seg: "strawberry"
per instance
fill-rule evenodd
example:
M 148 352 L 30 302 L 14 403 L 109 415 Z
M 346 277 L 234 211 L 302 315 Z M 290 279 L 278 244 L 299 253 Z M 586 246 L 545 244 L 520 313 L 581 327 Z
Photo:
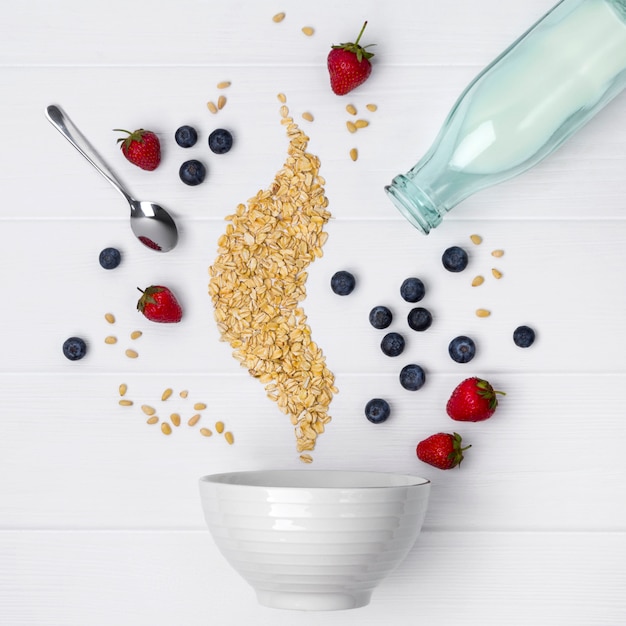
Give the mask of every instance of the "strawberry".
M 375 55 L 365 49 L 370 45 L 364 47 L 360 46 L 359 42 L 367 24 L 366 20 L 355 42 L 344 43 L 333 46 L 327 58 L 327 65 L 330 76 L 331 88 L 336 95 L 344 95 L 357 87 L 367 80 L 371 73 L 372 67 L 369 59 Z
M 451 418 L 458 421 L 470 421 L 474 422 L 486 420 L 493 415 L 498 405 L 497 394 L 506 395 L 504 392 L 494 390 L 490 383 L 478 377 L 472 377 L 462 381 L 453 391 L 446 405 L 446 411 Z
M 471 446 L 461 447 L 462 439 L 460 435 L 456 433 L 451 434 L 447 433 L 437 433 L 418 443 L 416 450 L 417 456 L 420 460 L 437 468 L 445 470 L 453 468 L 460 465 L 464 457 L 463 452 Z
M 150 286 L 144 290 L 138 289 L 143 293 L 137 304 L 137 309 L 148 319 L 155 322 L 164 323 L 178 323 L 182 318 L 182 309 L 174 295 L 167 287 L 161 286 Z
M 117 132 L 122 132 L 127 133 L 127 136 L 118 138 L 117 141 L 120 145 L 120 149 L 128 161 L 145 170 L 151 171 L 157 168 L 161 160 L 160 143 L 156 134 L 150 131 L 139 129 L 133 132 L 121 129 L 113 129 Z

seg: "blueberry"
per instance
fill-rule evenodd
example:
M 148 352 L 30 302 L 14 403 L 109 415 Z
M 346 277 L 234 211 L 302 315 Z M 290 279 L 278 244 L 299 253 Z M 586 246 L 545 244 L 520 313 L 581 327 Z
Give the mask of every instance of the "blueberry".
M 408 324 L 410 328 L 416 331 L 423 331 L 429 328 L 432 323 L 432 314 L 426 309 L 422 307 L 416 307 L 410 311 L 407 317 Z
M 426 379 L 424 371 L 422 367 L 416 364 L 409 364 L 402 368 L 399 377 L 400 383 L 402 387 L 408 390 L 413 391 L 419 390 L 424 384 Z
M 371 422 L 375 424 L 381 423 L 387 420 L 390 415 L 390 406 L 386 400 L 378 398 L 374 398 L 367 402 L 365 409 L 365 417 Z
M 400 288 L 401 297 L 406 301 L 412 303 L 420 301 L 425 296 L 425 287 L 423 283 L 419 278 L 412 277 L 404 280 Z
M 534 343 L 536 335 L 534 330 L 527 326 L 523 325 L 516 328 L 513 334 L 513 338 L 514 342 L 518 347 L 525 348 L 530 347 Z
M 350 272 L 342 270 L 335 273 L 331 278 L 331 288 L 334 293 L 341 296 L 349 295 L 354 289 L 356 284 L 355 277 Z
M 451 272 L 461 272 L 467 267 L 468 261 L 468 256 L 465 250 L 457 246 L 452 246 L 445 250 L 442 256 L 442 262 L 445 269 Z
M 233 136 L 228 130 L 222 129 L 216 129 L 209 135 L 208 142 L 210 150 L 216 154 L 223 154 L 228 152 L 232 148 L 233 142 Z
M 187 148 L 191 147 L 196 144 L 198 138 L 197 131 L 191 126 L 187 125 L 183 125 L 176 130 L 175 135 L 175 141 L 180 147 Z
M 115 248 L 111 247 L 107 247 L 100 252 L 99 257 L 99 263 L 103 268 L 108 270 L 116 268 L 120 264 L 121 260 L 121 254 L 119 250 Z
M 200 161 L 193 159 L 184 162 L 179 169 L 179 176 L 182 182 L 188 185 L 193 186 L 199 185 L 204 181 L 206 174 L 206 168 Z
M 470 361 L 474 358 L 476 351 L 476 347 L 474 341 L 470 338 L 466 336 L 458 336 L 450 341 L 448 349 L 450 357 L 456 362 L 461 363 L 466 363 Z
M 62 348 L 64 356 L 70 360 L 74 361 L 82 359 L 86 354 L 87 350 L 87 346 L 84 340 L 78 337 L 69 337 L 63 344 Z
M 384 329 L 390 326 L 393 318 L 392 314 L 389 308 L 380 305 L 373 307 L 369 314 L 369 321 L 372 326 L 377 329 Z
M 384 336 L 381 342 L 381 349 L 385 355 L 392 357 L 399 356 L 403 351 L 405 347 L 405 341 L 402 335 L 396 332 L 390 332 Z

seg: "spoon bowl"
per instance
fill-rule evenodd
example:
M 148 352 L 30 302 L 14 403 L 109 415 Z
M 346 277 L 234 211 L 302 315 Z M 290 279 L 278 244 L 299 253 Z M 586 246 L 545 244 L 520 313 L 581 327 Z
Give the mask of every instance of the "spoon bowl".
M 172 217 L 164 208 L 153 202 L 136 200 L 129 194 L 109 167 L 69 118 L 57 105 L 49 105 L 46 110 L 46 116 L 51 123 L 90 164 L 125 198 L 130 207 L 130 223 L 132 231 L 140 242 L 150 249 L 161 252 L 168 252 L 176 246 L 178 241 L 178 230 Z

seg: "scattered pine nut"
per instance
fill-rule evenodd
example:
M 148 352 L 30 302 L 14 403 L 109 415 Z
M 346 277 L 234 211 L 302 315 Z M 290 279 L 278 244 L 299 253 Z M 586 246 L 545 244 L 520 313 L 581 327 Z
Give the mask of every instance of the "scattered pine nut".
M 117 343 L 117 338 L 114 336 L 107 336 L 104 341 L 106 342 L 104 343 L 111 345 Z
M 142 404 L 141 409 L 146 415 L 151 416 L 155 414 L 156 410 L 152 407 L 148 405 L 143 405 Z
M 159 422 L 159 420 L 158 416 L 154 415 L 150 417 L 146 420 L 146 421 L 147 424 L 151 425 L 155 424 Z
M 132 406 L 133 404 L 133 402 L 131 400 L 123 399 L 119 401 L 119 405 L 124 406 Z
M 305 463 L 309 464 L 313 462 L 313 459 L 311 455 L 309 454 L 303 454 L 299 457 L 302 462 Z
M 282 105 L 284 106 L 281 106 L 279 111 L 282 118 L 287 118 L 287 117 L 289 114 L 289 110 L 287 106 L 286 105 Z
M 346 110 L 349 114 L 354 115 L 358 114 L 357 113 L 357 110 L 355 106 L 353 104 L 349 104 L 346 106 Z
M 189 426 L 195 426 L 195 424 L 197 424 L 201 417 L 202 416 L 198 413 L 194 415 L 193 415 L 187 422 Z
M 199 431 L 202 436 L 209 437 L 213 434 L 211 430 L 207 428 L 201 428 Z
M 353 161 L 356 161 L 358 158 L 358 152 L 356 148 L 352 148 L 350 151 L 350 156 Z
M 224 423 L 221 421 L 219 421 L 215 423 L 215 427 L 216 431 L 220 434 L 223 433 L 224 429 Z
M 302 28 L 302 31 L 306 36 L 310 36 L 309 37 L 313 35 L 315 31 L 314 30 L 312 27 L 307 26 Z
M 377 105 L 375 104 L 369 103 L 371 104 L 367 104 L 366 107 L 369 111 L 373 112 L 377 111 Z
M 172 423 L 175 427 L 179 427 L 181 422 L 181 418 L 179 414 L 177 413 L 173 413 L 170 415 L 170 419 Z
M 161 398 L 162 401 L 166 401 L 172 395 L 173 391 L 171 388 L 168 388 L 163 391 Z
M 472 234 L 470 237 L 471 241 L 476 245 L 480 245 L 482 242 L 482 238 L 481 236 L 476 234 Z
M 471 283 L 473 287 L 478 286 L 480 286 L 484 281 L 484 277 L 480 275 L 478 275 L 473 279 L 472 283 Z
M 124 383 L 119 385 L 119 395 L 121 396 L 125 396 L 126 393 L 128 388 L 126 384 L 125 385 Z
M 135 340 L 141 337 L 142 335 L 142 331 L 136 330 L 130 334 L 130 338 L 133 340 Z
M 358 119 L 354 124 L 357 129 L 364 128 L 368 126 L 369 126 L 369 122 L 366 120 L 362 119 Z
M 229 81 L 222 81 L 217 84 L 217 89 L 225 89 L 231 86 L 231 82 Z
M 108 323 L 113 324 L 115 323 L 115 316 L 111 313 L 106 313 L 104 317 L 105 317 L 105 319 Z
M 491 255 L 498 258 L 502 257 L 504 255 L 504 251 L 501 249 L 496 249 L 491 252 Z
M 226 440 L 229 445 L 233 445 L 234 441 L 234 437 L 232 433 L 229 431 L 228 431 L 224 433 L 224 436 Z
M 488 317 L 492 314 L 491 313 L 490 311 L 485 309 L 480 308 L 476 310 L 476 315 L 483 318 Z
M 170 435 L 172 432 L 171 426 L 167 422 L 163 422 L 162 424 L 161 422 L 161 430 L 164 435 Z
M 497 279 L 500 279 L 502 276 L 502 272 L 501 272 L 495 268 L 492 268 L 492 272 L 493 276 Z
M 223 109 L 226 104 L 227 100 L 227 99 L 224 95 L 220 95 L 218 99 L 217 106 L 218 110 L 219 110 Z
M 350 133 L 354 133 L 357 131 L 357 127 L 356 126 L 352 121 L 348 120 L 346 123 L 346 126 L 348 130 Z
M 286 15 L 284 12 L 279 12 L 272 17 L 272 19 L 275 23 L 279 23 L 283 21 Z
M 125 352 L 126 356 L 133 359 L 138 357 L 138 353 L 134 350 L 130 349 L 127 349 Z
M 314 120 L 314 119 L 313 115 L 309 112 L 305 112 L 303 113 L 302 114 L 302 118 L 310 122 L 313 122 Z
M 199 411 L 201 411 L 207 408 L 207 405 L 204 403 L 195 403 L 194 406 L 194 410 Z
M 211 113 L 216 114 L 218 111 L 217 107 L 214 102 L 210 101 L 207 102 L 207 107 Z
M 278 95 L 277 93 L 277 98 L 282 104 L 286 103 L 286 97 L 284 93 L 280 93 Z
M 188 391 L 186 390 L 182 390 L 179 394 L 181 398 L 187 398 L 188 396 Z

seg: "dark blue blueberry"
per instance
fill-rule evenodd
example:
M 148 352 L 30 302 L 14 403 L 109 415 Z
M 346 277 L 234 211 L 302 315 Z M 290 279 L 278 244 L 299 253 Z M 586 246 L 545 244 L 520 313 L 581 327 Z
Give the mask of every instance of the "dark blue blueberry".
M 371 422 L 375 424 L 381 423 L 387 420 L 390 415 L 390 406 L 386 400 L 379 398 L 374 398 L 367 402 L 365 409 L 365 417 Z
M 402 368 L 399 376 L 400 384 L 406 389 L 412 391 L 418 390 L 425 384 L 426 376 L 422 367 L 416 364 L 409 364 Z
M 405 341 L 402 335 L 396 332 L 390 332 L 384 336 L 381 342 L 381 349 L 385 355 L 392 357 L 399 356 L 403 351 L 405 347 Z
M 355 277 L 350 272 L 342 270 L 335 273 L 331 278 L 331 288 L 334 293 L 341 296 L 349 295 L 354 289 L 356 284 Z
M 197 131 L 191 126 L 187 125 L 183 125 L 176 130 L 175 135 L 175 141 L 180 147 L 187 148 L 191 147 L 196 144 L 198 138 Z
M 114 269 L 120 265 L 121 259 L 121 254 L 119 250 L 115 248 L 111 247 L 107 247 L 100 252 L 99 257 L 99 262 L 102 267 L 107 270 Z
M 372 326 L 377 329 L 384 329 L 390 326 L 393 318 L 392 313 L 388 307 L 379 305 L 372 308 L 369 314 L 369 321 Z
M 442 262 L 445 269 L 451 272 L 461 272 L 467 267 L 468 261 L 468 256 L 465 250 L 457 246 L 453 246 L 446 249 L 442 256 Z
M 193 186 L 199 185 L 204 181 L 206 174 L 206 168 L 200 161 L 193 159 L 184 162 L 179 169 L 179 176 L 182 182 L 188 185 Z
M 82 338 L 76 337 L 69 337 L 63 344 L 62 348 L 64 356 L 70 360 L 74 361 L 82 359 L 86 355 L 87 349 L 86 342 Z
M 461 363 L 466 363 L 472 360 L 476 353 L 476 347 L 474 341 L 470 338 L 466 336 L 458 336 L 450 341 L 448 349 L 450 357 L 456 362 Z
M 233 136 L 228 130 L 222 129 L 216 129 L 209 135 L 208 142 L 210 150 L 216 154 L 223 154 L 228 152 L 232 148 L 233 142 Z
M 419 278 L 412 277 L 404 280 L 400 288 L 400 292 L 403 299 L 408 302 L 413 303 L 420 301 L 425 296 L 425 287 L 423 283 Z
M 423 331 L 429 328 L 432 323 L 432 314 L 426 309 L 422 307 L 416 307 L 410 311 L 407 317 L 408 324 L 410 328 L 416 331 Z
M 534 330 L 526 325 L 523 325 L 516 328 L 513 334 L 513 338 L 514 342 L 518 347 L 525 348 L 530 347 L 534 343 L 536 335 Z

